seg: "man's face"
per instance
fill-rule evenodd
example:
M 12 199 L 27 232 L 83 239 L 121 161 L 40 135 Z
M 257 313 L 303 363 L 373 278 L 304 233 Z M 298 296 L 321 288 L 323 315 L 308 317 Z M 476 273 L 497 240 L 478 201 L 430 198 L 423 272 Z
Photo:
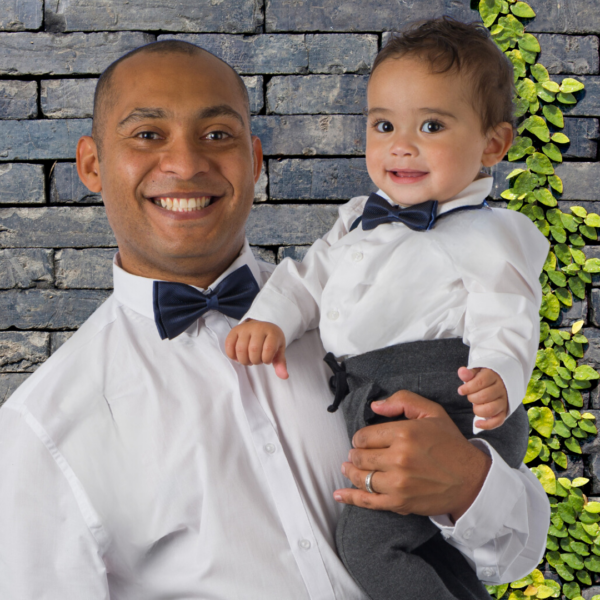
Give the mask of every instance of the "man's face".
M 415 58 L 401 58 L 384 61 L 373 74 L 368 87 L 369 119 L 368 117 L 366 159 L 368 171 L 374 183 L 396 203 L 407 206 L 430 200 L 446 201 L 460 192 L 477 177 L 482 165 L 490 166 L 503 157 L 490 156 L 491 151 L 497 152 L 501 144 L 493 132 L 482 133 L 480 116 L 473 107 L 468 96 L 469 81 L 456 73 L 432 74 L 427 63 Z
M 159 54 L 142 54 L 134 56 L 118 66 L 114 73 L 110 91 L 114 101 L 104 113 L 101 161 L 95 163 L 91 152 L 85 159 L 85 149 L 77 152 L 80 175 L 88 187 L 94 186 L 93 165 L 97 167 L 97 191 L 101 191 L 109 220 L 117 238 L 122 266 L 128 271 L 142 276 L 183 281 L 206 287 L 233 261 L 243 244 L 245 223 L 253 202 L 254 184 L 260 173 L 262 157 L 259 139 L 251 137 L 244 98 L 233 73 L 221 62 L 209 55 Z M 80 146 L 96 148 L 89 138 L 80 142 Z

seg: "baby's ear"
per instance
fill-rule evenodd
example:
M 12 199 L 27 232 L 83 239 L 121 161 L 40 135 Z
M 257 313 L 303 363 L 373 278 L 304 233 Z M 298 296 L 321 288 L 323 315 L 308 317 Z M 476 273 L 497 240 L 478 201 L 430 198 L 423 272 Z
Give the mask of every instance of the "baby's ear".
M 513 125 L 507 122 L 502 122 L 492 128 L 488 131 L 487 137 L 488 143 L 482 155 L 482 164 L 486 167 L 490 167 L 496 164 L 502 160 L 511 146 L 513 141 Z

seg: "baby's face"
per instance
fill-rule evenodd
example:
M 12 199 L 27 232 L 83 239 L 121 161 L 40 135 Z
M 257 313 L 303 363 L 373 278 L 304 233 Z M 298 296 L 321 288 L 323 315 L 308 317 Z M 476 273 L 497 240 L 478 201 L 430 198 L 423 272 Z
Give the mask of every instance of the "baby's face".
M 369 174 L 374 183 L 396 203 L 406 206 L 430 200 L 441 202 L 449 200 L 477 178 L 482 165 L 490 166 L 501 159 L 502 155 L 497 158 L 500 142 L 493 132 L 486 135 L 482 132 L 481 119 L 469 100 L 469 81 L 457 73 L 431 74 L 428 63 L 414 58 L 401 58 L 384 61 L 375 71 L 368 86 L 368 110 L 366 161 Z M 504 133 L 511 136 L 506 127 Z

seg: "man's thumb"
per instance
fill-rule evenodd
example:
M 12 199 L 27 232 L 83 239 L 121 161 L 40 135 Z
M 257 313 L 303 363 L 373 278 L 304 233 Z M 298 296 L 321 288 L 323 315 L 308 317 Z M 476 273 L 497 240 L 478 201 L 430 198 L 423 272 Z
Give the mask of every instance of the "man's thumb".
M 373 402 L 371 405 L 372 410 L 377 414 L 388 417 L 395 417 L 403 415 L 409 419 L 416 419 L 439 416 L 441 408 L 440 405 L 425 398 L 413 392 L 406 390 L 400 390 L 386 399 Z

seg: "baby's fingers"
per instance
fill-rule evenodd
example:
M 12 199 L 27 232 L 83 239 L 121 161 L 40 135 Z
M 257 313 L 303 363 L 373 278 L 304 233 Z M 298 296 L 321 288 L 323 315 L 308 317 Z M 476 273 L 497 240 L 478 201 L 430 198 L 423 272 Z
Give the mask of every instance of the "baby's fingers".
M 231 330 L 227 336 L 225 342 L 225 350 L 228 357 L 233 360 L 237 360 L 236 345 L 237 345 L 238 335 L 237 327 Z
M 273 366 L 275 370 L 276 375 L 281 379 L 288 379 L 289 375 L 287 369 L 287 364 L 285 356 L 285 347 L 281 347 L 275 356 L 273 360 Z
M 476 416 L 485 419 L 490 419 L 498 415 L 505 416 L 507 407 L 502 399 L 498 399 L 496 400 L 482 404 L 473 406 L 473 411 Z
M 504 413 L 484 420 L 476 420 L 474 424 L 477 428 L 485 430 L 489 430 L 493 429 L 502 425 L 505 419 Z

